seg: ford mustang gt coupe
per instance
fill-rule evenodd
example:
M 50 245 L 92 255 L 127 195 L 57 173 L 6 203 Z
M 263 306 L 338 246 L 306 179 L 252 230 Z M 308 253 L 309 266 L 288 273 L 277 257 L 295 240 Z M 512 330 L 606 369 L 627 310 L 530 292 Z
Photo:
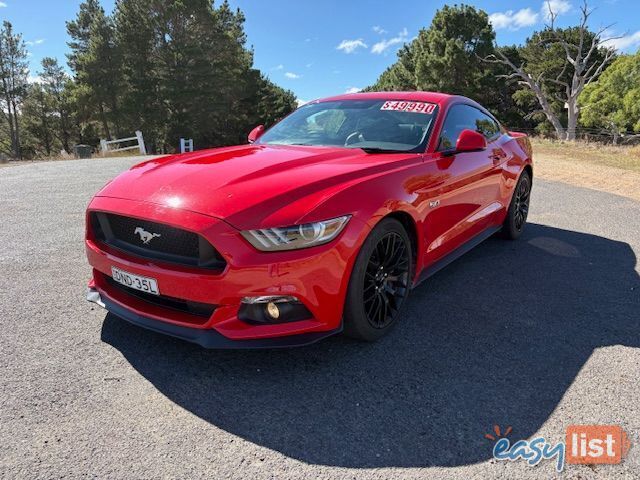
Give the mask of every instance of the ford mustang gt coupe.
M 375 341 L 402 320 L 402 309 L 411 288 L 496 232 L 509 239 L 517 239 L 525 227 L 532 183 L 532 152 L 527 136 L 507 131 L 484 107 L 465 97 L 426 92 L 382 92 L 344 95 L 307 103 L 267 130 L 259 125 L 249 135 L 249 144 L 157 158 L 134 166 L 101 189 L 89 204 L 86 217 L 86 250 L 93 273 L 86 298 L 133 324 L 212 348 L 249 348 L 305 345 L 342 331 L 355 338 Z

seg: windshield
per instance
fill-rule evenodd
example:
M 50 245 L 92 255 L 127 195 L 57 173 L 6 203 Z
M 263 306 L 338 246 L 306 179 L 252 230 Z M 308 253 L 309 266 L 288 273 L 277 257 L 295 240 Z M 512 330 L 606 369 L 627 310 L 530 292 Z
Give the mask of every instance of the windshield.
M 431 125 L 436 113 L 436 105 L 428 102 L 372 100 L 345 100 L 341 101 L 322 102 L 304 105 L 267 131 L 259 140 L 259 144 L 284 145 L 336 146 L 350 148 L 360 148 L 374 152 L 397 151 L 407 152 L 424 150 Z

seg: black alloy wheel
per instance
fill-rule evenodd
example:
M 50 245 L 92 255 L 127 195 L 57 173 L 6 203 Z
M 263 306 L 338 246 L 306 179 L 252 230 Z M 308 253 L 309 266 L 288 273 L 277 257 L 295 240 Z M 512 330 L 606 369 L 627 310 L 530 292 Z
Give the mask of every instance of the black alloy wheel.
M 518 185 L 514 200 L 515 201 L 514 210 L 515 217 L 514 221 L 516 229 L 521 230 L 523 228 L 527 218 L 529 208 L 530 190 L 530 184 L 528 175 L 525 175 L 521 180 Z
M 508 211 L 502 229 L 502 236 L 508 239 L 517 239 L 522 233 L 525 227 L 529 210 L 532 183 L 530 174 L 525 170 L 521 175 L 516 185 Z
M 396 324 L 402 307 L 408 295 L 412 281 L 413 261 L 411 241 L 402 223 L 392 218 L 385 218 L 374 228 L 365 241 L 357 257 L 351 276 L 344 311 L 344 327 L 346 335 L 363 340 L 372 341 L 381 337 Z
M 364 306 L 368 321 L 375 328 L 382 329 L 392 323 L 406 295 L 409 284 L 409 270 L 410 256 L 408 248 L 401 236 L 395 232 L 390 232 L 379 240 L 368 262 L 364 280 L 363 296 Z

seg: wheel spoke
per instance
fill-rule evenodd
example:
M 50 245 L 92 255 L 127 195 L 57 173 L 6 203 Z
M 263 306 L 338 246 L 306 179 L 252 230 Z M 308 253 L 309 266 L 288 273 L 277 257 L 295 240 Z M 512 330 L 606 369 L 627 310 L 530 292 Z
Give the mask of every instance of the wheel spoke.
M 389 301 L 387 297 L 384 293 L 380 294 L 382 300 L 381 309 L 381 314 L 382 312 L 381 319 L 381 324 L 384 324 L 388 316 L 388 305 Z
M 377 294 L 377 292 L 375 289 L 372 294 L 365 298 L 364 302 L 366 303 L 364 304 L 369 304 L 374 298 Z
M 372 315 L 375 311 L 375 307 L 377 303 L 378 295 L 376 291 L 369 305 L 367 312 L 367 316 L 369 319 L 373 318 Z

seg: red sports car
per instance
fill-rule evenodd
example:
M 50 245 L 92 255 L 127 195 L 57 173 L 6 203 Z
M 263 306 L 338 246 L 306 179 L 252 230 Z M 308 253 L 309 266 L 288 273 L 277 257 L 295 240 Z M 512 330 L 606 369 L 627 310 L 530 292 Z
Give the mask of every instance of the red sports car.
M 532 180 L 532 151 L 526 135 L 506 131 L 485 108 L 465 97 L 425 92 L 383 92 L 345 95 L 307 103 L 266 131 L 261 125 L 249 134 L 249 144 L 158 158 L 135 166 L 106 185 L 92 200 L 87 211 L 86 251 L 93 271 L 87 298 L 133 324 L 213 348 L 271 347 L 305 345 L 344 330 L 350 336 L 369 341 L 380 338 L 402 319 L 402 308 L 412 287 L 499 230 L 505 238 L 515 239 L 522 233 L 527 218 Z

